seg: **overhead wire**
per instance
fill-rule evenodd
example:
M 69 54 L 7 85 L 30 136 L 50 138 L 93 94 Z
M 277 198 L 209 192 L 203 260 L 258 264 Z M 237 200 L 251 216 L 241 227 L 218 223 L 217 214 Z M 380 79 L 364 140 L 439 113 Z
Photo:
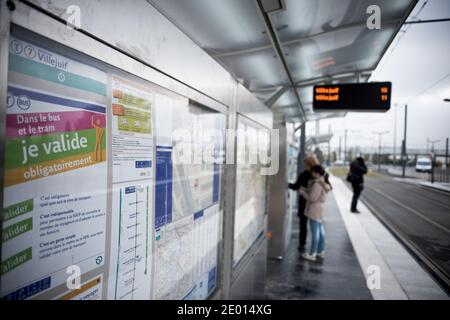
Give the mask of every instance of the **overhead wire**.
M 399 32 L 399 34 L 395 41 L 389 50 L 385 59 L 383 59 L 382 64 L 377 69 L 377 70 L 381 70 L 384 65 L 388 62 L 392 55 L 404 36 L 405 36 L 411 25 L 410 23 L 407 23 L 403 24 L 402 28 Z M 409 21 L 415 21 L 419 20 L 420 13 L 421 13 L 427 4 L 428 4 L 429 0 L 424 0 L 424 2 L 420 8 L 414 16 L 411 16 L 411 20 Z
M 420 96 L 428 91 L 433 88 L 441 82 L 450 76 L 450 73 L 447 73 L 447 74 L 440 78 L 429 86 L 408 100 L 407 104 L 414 99 Z

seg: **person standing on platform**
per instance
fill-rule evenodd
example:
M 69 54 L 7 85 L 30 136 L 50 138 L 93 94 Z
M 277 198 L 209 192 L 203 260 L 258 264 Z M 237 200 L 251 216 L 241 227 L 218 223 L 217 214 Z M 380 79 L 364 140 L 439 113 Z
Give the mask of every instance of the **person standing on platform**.
M 309 253 L 305 252 L 302 256 L 304 258 L 311 261 L 315 261 L 317 257 L 324 258 L 325 242 L 324 218 L 326 197 L 328 192 L 332 189 L 331 185 L 328 179 L 328 175 L 323 167 L 318 165 L 311 168 L 312 177 L 313 177 L 308 188 L 300 188 L 300 193 L 307 201 L 305 212 L 305 215 L 309 218 L 311 237 L 311 248 Z
M 298 177 L 295 183 L 289 184 L 289 188 L 293 190 L 298 190 L 302 187 L 307 188 L 309 183 L 312 179 L 311 168 L 315 166 L 319 165 L 319 162 L 314 154 L 304 159 L 304 163 L 305 169 Z M 306 200 L 300 193 L 298 201 L 298 212 L 300 228 L 299 241 L 299 245 L 298 249 L 301 251 L 304 251 L 307 235 L 307 228 L 308 218 L 305 216 Z
M 351 205 L 351 213 L 361 213 L 357 209 L 357 203 L 360 195 L 364 187 L 364 180 L 363 175 L 365 175 L 368 171 L 363 158 L 358 156 L 350 165 L 350 170 L 347 176 L 347 181 L 351 183 L 353 190 L 353 195 Z

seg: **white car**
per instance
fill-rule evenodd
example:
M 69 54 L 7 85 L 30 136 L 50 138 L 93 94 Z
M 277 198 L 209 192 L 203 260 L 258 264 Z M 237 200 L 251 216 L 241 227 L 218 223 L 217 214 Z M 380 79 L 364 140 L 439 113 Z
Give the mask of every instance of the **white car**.
M 419 158 L 416 163 L 416 172 L 431 172 L 432 170 L 432 163 L 431 159 L 427 158 Z

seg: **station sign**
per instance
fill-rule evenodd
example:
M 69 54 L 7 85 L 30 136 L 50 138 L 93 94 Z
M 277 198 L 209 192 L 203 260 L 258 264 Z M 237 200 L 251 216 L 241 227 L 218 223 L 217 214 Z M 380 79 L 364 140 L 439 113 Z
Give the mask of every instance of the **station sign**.
M 314 86 L 313 97 L 313 111 L 353 111 L 376 112 L 387 112 L 390 108 L 392 82 L 372 82 L 370 83 L 356 83 L 346 84 L 318 85 Z

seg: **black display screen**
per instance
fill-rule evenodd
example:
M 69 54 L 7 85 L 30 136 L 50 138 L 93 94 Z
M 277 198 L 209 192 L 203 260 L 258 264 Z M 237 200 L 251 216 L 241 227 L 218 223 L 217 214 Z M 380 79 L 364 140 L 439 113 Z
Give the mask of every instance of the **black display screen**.
M 374 82 L 372 83 L 338 84 L 334 85 L 320 85 L 314 86 L 313 101 L 313 111 L 373 111 L 384 112 L 390 109 L 392 82 Z

